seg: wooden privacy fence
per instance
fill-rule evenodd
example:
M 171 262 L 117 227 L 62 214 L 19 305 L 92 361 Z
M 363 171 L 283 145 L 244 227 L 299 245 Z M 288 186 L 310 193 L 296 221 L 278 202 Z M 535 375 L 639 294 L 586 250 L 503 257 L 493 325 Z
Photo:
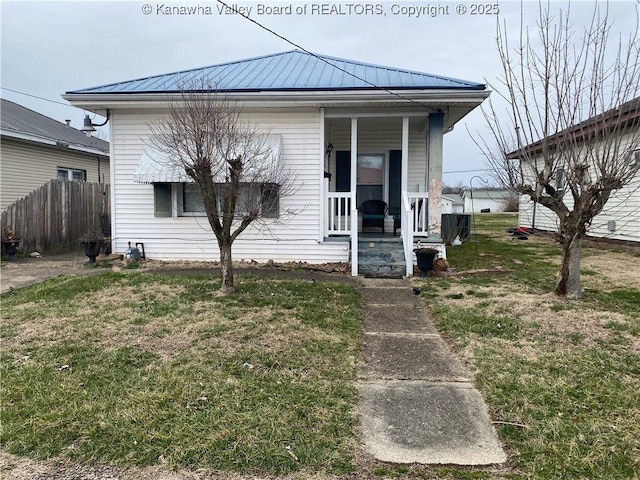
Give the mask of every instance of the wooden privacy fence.
M 19 251 L 23 252 L 44 251 L 56 251 L 80 248 L 79 239 L 90 232 L 101 232 L 100 213 L 110 214 L 109 184 L 52 180 L 46 184 L 10 205 L 1 214 L 2 235 L 4 240 L 4 228 L 9 227 L 20 239 Z

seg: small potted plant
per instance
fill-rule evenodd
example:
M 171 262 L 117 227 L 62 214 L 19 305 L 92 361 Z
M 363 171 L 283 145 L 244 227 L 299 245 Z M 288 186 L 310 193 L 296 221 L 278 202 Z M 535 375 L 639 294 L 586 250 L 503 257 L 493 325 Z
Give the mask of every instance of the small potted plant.
M 4 237 L 2 241 L 3 246 L 7 255 L 7 260 L 15 260 L 15 256 L 18 250 L 20 239 L 10 227 L 4 227 Z
M 104 236 L 101 232 L 97 231 L 86 232 L 79 240 L 84 248 L 85 254 L 89 259 L 88 264 L 95 264 L 96 258 L 100 253 L 102 245 L 105 240 Z

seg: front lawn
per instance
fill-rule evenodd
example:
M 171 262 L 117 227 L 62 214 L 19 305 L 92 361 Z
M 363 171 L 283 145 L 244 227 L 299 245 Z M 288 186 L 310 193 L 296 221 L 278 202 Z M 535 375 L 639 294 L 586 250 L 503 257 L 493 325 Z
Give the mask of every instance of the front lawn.
M 356 435 L 357 407 L 356 375 L 361 329 L 359 297 L 353 285 L 239 276 L 237 296 L 215 297 L 219 281 L 205 276 L 151 275 L 143 272 L 109 273 L 81 278 L 60 278 L 2 296 L 2 449 L 32 459 L 69 459 L 82 465 L 152 466 L 165 463 L 168 469 L 213 472 L 217 478 L 250 478 L 280 475 L 284 478 L 407 479 L 635 479 L 640 471 L 640 260 L 634 253 L 604 248 L 584 248 L 583 269 L 584 299 L 568 302 L 551 294 L 561 254 L 550 238 L 539 234 L 526 241 L 513 240 L 504 230 L 517 224 L 516 215 L 477 215 L 471 240 L 447 250 L 449 263 L 458 270 L 508 268 L 512 274 L 466 275 L 461 278 L 415 278 L 439 329 L 469 366 L 488 405 L 509 458 L 505 466 L 476 467 L 393 465 L 374 461 L 363 452 Z
M 341 474 L 354 469 L 352 452 L 357 396 L 355 381 L 360 339 L 359 296 L 353 287 L 334 283 L 242 277 L 237 279 L 238 294 L 231 297 L 215 297 L 220 281 L 207 276 L 168 276 L 134 272 L 126 274 L 108 273 L 90 277 L 56 279 L 2 296 L 2 443 L 4 451 L 37 459 L 67 458 L 84 463 L 100 462 L 123 466 L 145 466 L 165 463 L 172 468 L 206 468 L 221 471 L 268 474 L 306 470 Z
M 452 339 L 456 348 L 476 371 L 476 381 L 495 418 L 499 433 L 510 457 L 508 467 L 513 477 L 544 479 L 568 478 L 601 479 L 637 479 L 640 471 L 640 285 L 640 258 L 633 254 L 600 247 L 584 249 L 583 274 L 584 298 L 578 301 L 566 301 L 551 294 L 560 258 L 560 251 L 548 236 L 536 235 L 525 241 L 513 240 L 504 230 L 517 224 L 516 215 L 476 215 L 476 233 L 463 246 L 448 248 L 448 262 L 459 270 L 502 267 L 515 270 L 511 275 L 469 275 L 459 279 L 416 280 L 430 303 L 439 329 Z

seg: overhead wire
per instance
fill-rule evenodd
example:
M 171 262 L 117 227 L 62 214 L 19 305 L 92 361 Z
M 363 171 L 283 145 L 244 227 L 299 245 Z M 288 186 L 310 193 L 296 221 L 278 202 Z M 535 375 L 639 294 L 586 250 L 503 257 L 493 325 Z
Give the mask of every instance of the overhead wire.
M 404 96 L 385 87 L 382 87 L 340 67 L 324 58 L 310 51 L 257 21 L 253 19 L 243 12 L 237 9 L 234 5 L 230 5 L 221 0 L 216 0 L 217 2 L 261 28 L 300 50 L 336 69 L 372 87 L 386 92 L 401 99 L 420 106 L 424 108 L 432 109 L 433 107 Z
M 5 87 L 0 87 L 2 90 L 6 90 L 10 92 L 34 98 L 53 103 L 65 106 L 71 108 L 77 109 L 77 107 L 75 107 L 67 103 L 65 103 L 57 101 L 31 94 L 12 89 Z

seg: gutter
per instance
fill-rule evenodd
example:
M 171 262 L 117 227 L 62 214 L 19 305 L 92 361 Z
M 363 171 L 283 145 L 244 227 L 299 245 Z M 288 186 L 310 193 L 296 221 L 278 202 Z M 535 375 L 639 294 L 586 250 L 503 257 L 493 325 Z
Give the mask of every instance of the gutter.
M 329 107 L 354 106 L 375 102 L 385 106 L 406 106 L 415 102 L 424 106 L 448 103 L 463 103 L 476 106 L 489 96 L 490 91 L 483 90 L 454 91 L 450 89 L 428 90 L 414 90 L 378 91 L 317 91 L 243 92 L 228 94 L 228 100 L 243 102 L 248 107 L 254 106 L 267 107 L 289 107 L 293 106 L 308 107 Z M 61 97 L 75 105 L 92 111 L 119 108 L 117 107 L 160 108 L 174 101 L 180 101 L 183 96 L 179 93 L 80 93 L 68 92 Z

